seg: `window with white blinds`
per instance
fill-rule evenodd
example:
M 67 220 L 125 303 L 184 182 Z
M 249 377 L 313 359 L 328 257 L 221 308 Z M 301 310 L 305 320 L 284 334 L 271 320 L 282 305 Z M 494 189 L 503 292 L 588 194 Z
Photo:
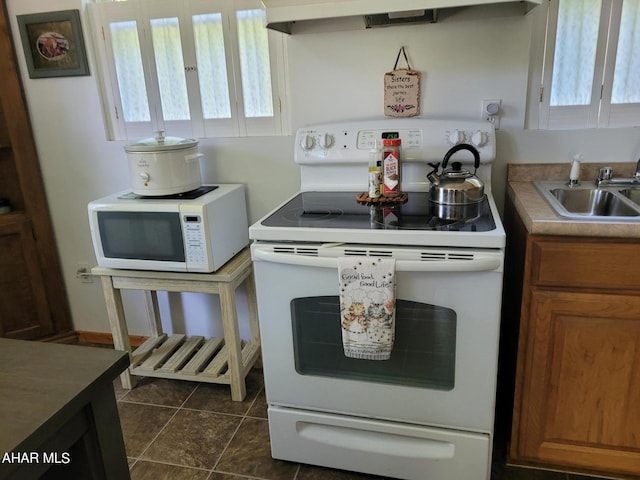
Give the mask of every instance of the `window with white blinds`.
M 187 0 L 180 2 L 173 0 L 130 0 L 88 4 L 97 37 L 96 41 L 110 138 L 116 140 L 131 140 L 150 136 L 155 130 L 164 130 L 167 135 L 194 137 L 227 137 L 288 134 L 286 90 L 285 40 L 282 34 L 264 28 L 264 13 L 258 0 Z
M 567 129 L 636 126 L 640 125 L 640 0 L 548 0 L 539 7 L 534 20 L 534 31 L 528 121 L 529 128 L 550 129 Z

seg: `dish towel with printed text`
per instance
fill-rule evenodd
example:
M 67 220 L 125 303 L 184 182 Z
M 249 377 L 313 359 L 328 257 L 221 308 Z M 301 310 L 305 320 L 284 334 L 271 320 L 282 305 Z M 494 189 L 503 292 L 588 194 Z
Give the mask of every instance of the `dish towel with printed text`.
M 395 259 L 370 257 L 339 257 L 338 262 L 338 270 L 340 285 L 340 311 L 342 336 L 345 357 L 373 360 L 386 360 L 390 358 L 395 334 Z

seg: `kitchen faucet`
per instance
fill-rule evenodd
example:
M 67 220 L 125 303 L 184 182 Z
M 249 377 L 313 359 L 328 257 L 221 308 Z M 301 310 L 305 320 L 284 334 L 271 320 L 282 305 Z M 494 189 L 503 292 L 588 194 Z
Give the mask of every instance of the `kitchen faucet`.
M 640 159 L 638 159 L 636 166 L 636 171 L 632 174 L 630 178 L 618 177 L 619 178 L 613 177 L 612 167 L 604 167 L 600 169 L 597 179 L 595 181 L 595 185 L 599 187 L 602 186 L 621 186 L 640 185 Z

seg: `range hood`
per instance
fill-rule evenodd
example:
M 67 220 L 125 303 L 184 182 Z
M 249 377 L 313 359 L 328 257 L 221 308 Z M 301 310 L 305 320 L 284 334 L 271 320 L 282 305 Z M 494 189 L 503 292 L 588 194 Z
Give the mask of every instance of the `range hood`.
M 509 0 L 262 0 L 266 13 L 267 27 L 285 33 L 295 33 L 294 28 L 308 23 L 316 26 L 356 19 L 363 28 L 421 23 L 433 23 L 449 11 L 472 7 L 509 8 L 511 12 L 525 13 L 535 6 L 540 4 L 542 0 L 513 1 Z

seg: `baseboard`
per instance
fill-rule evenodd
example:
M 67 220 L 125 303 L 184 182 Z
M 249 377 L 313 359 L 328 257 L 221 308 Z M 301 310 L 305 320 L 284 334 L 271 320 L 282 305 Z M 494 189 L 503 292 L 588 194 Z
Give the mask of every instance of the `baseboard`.
M 111 333 L 106 332 L 84 331 L 76 331 L 79 343 L 105 345 L 113 345 L 113 337 Z M 138 347 L 149 337 L 136 335 L 130 335 L 129 340 L 132 347 Z
M 77 333 L 74 331 L 67 331 L 69 332 L 58 333 L 50 336 L 34 339 L 43 342 L 55 343 L 68 344 L 73 344 L 77 343 Z

